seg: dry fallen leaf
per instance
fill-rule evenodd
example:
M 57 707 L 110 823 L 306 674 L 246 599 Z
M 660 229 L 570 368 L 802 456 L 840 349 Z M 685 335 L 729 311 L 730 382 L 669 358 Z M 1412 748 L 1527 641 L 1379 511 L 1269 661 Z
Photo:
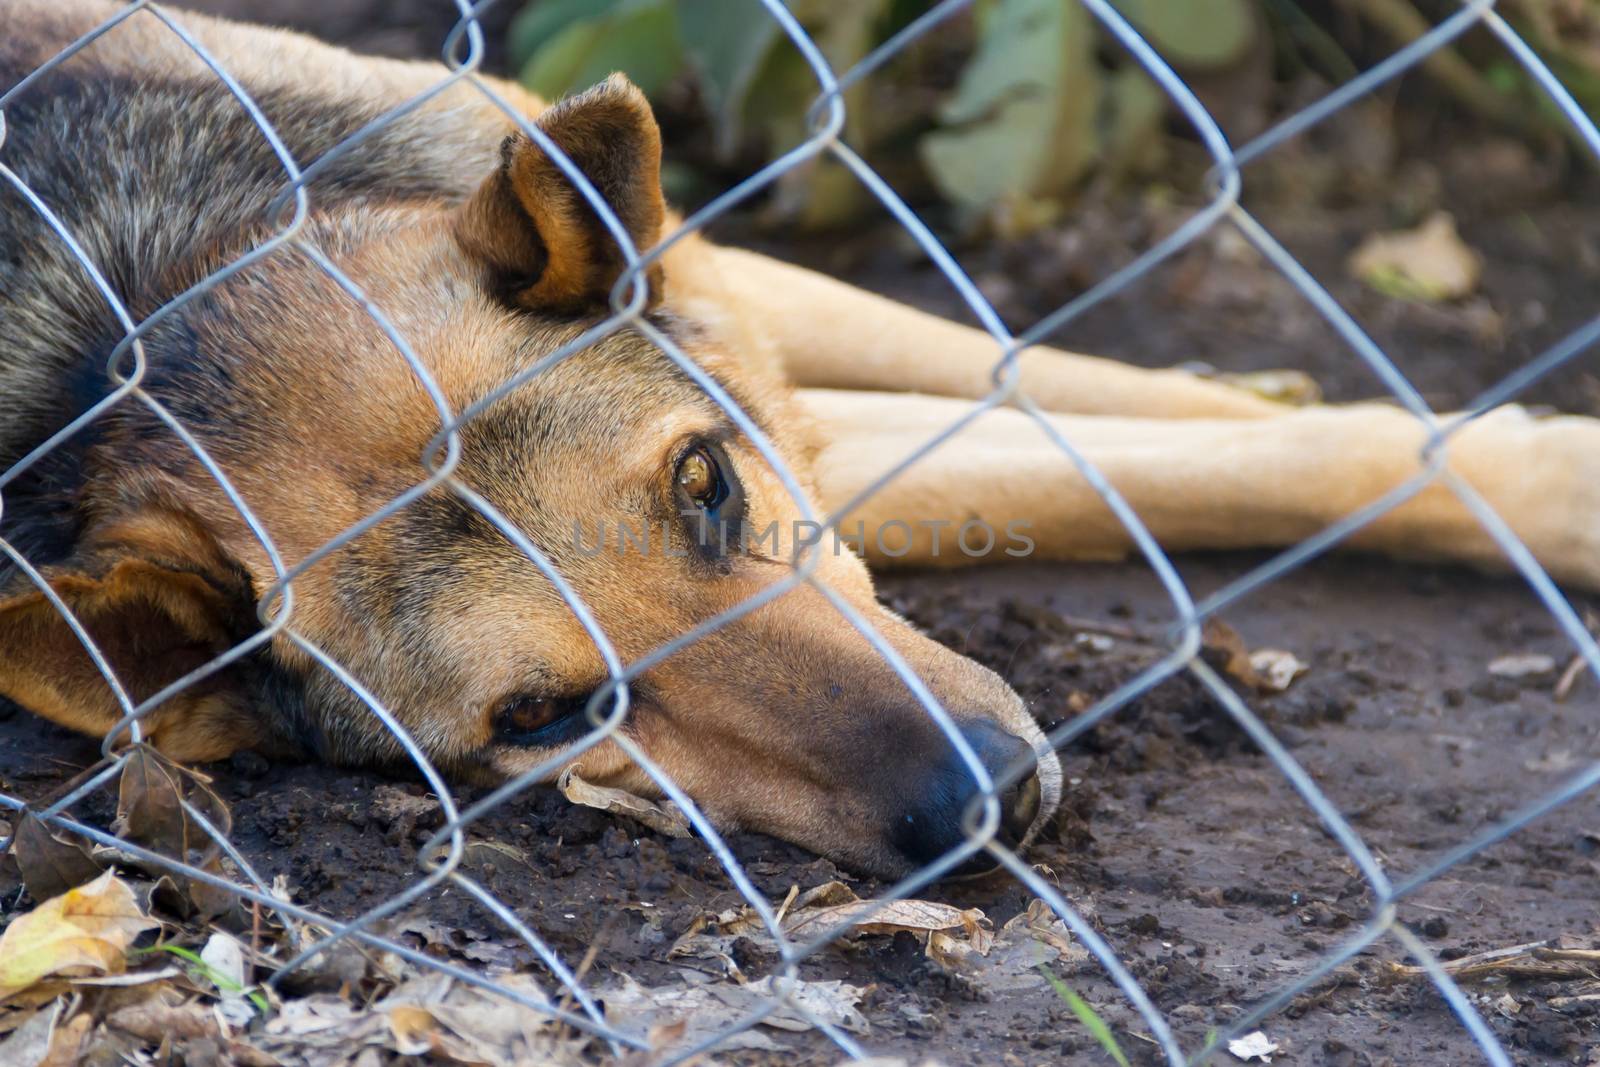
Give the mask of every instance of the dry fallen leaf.
M 1287 651 L 1275 649 L 1259 649 L 1250 653 L 1249 662 L 1258 679 L 1258 686 L 1274 692 L 1280 692 L 1288 688 L 1293 681 L 1308 670 L 1309 666 Z
M 219 990 L 226 997 L 242 997 L 247 981 L 243 946 L 235 938 L 223 931 L 215 931 L 210 936 L 200 952 L 200 957 L 216 978 Z
M 626 816 L 635 820 L 666 836 L 684 838 L 691 836 L 689 819 L 671 800 L 657 803 L 620 789 L 595 785 L 580 778 L 570 766 L 558 779 L 557 788 L 572 803 Z
M 160 926 L 141 910 L 130 887 L 108 871 L 92 882 L 51 899 L 13 921 L 0 936 L 0 1001 L 49 977 L 118 973 L 124 968 L 126 951 L 139 935 Z
M 35 900 L 49 900 L 90 881 L 101 873 L 101 865 L 92 858 L 86 848 L 76 841 L 56 836 L 31 812 L 23 815 L 17 827 L 13 851 L 23 883 Z
M 1261 1031 L 1254 1031 L 1240 1038 L 1228 1041 L 1228 1050 L 1233 1056 L 1242 1061 L 1259 1060 L 1264 1063 L 1272 1063 L 1272 1054 L 1279 1052 L 1280 1046 L 1271 1040 Z
M 403 1056 L 420 1056 L 428 1054 L 433 1049 L 433 1037 L 438 1027 L 437 1021 L 427 1010 L 413 1004 L 400 1004 L 387 1011 L 387 1021 L 394 1040 L 394 1050 Z
M 624 973 L 621 984 L 597 990 L 594 997 L 605 1005 L 607 1020 L 637 1032 L 643 1029 L 676 1045 L 690 1045 L 722 1032 L 771 1000 L 776 995 L 772 976 L 744 985 L 687 975 L 685 983 L 646 988 Z M 806 982 L 797 980 L 788 987 L 788 1002 L 761 1019 L 760 1027 L 798 1033 L 815 1028 L 813 1022 L 790 1005 L 800 1004 L 812 1017 L 845 1030 L 861 1034 L 867 1030 L 867 1022 L 856 1006 L 867 990 L 836 980 Z M 762 1031 L 751 1028 L 719 1042 L 719 1051 L 746 1050 L 781 1052 L 785 1047 Z
M 404 1054 L 424 1056 L 429 1062 L 514 1067 L 531 1062 L 556 1067 L 581 1062 L 578 1053 L 587 1039 L 562 1035 L 563 1028 L 552 1024 L 548 1016 L 511 1000 L 454 981 L 447 976 L 434 975 L 408 981 L 375 1005 L 385 1020 L 389 1047 Z M 538 982 L 523 974 L 499 978 L 500 985 L 534 1002 L 546 998 Z
M 460 983 L 448 975 L 430 973 L 405 980 L 375 1004 L 357 1004 L 331 993 L 288 999 L 258 1026 L 239 1036 L 232 1051 L 236 1056 L 241 1048 L 279 1067 L 361 1067 L 391 1062 L 393 1053 L 457 1067 L 518 1067 L 533 1063 L 546 1067 L 575 1067 L 593 1060 L 582 1055 L 590 1040 L 552 1023 L 549 1015 L 515 1000 Z M 535 1003 L 547 1000 L 548 991 L 529 975 L 507 975 L 496 980 L 501 987 L 522 1000 Z
M 47 1009 L 38 1011 L 0 1043 L 0 1063 L 8 1067 L 71 1067 L 81 1062 L 80 1054 L 84 1039 L 95 1021 L 88 1013 L 80 1012 L 64 1020 L 70 1010 L 67 999 L 57 1001 Z
M 1309 666 L 1287 651 L 1276 649 L 1249 650 L 1241 636 L 1231 626 L 1217 618 L 1207 618 L 1202 631 L 1202 647 L 1207 659 L 1241 683 L 1261 693 L 1283 692 L 1299 676 L 1309 670 Z
M 779 925 L 787 939 L 802 944 L 846 926 L 841 938 L 908 932 L 918 937 L 930 952 L 987 954 L 994 936 L 981 909 L 960 909 L 946 904 L 917 900 L 880 901 L 861 898 L 844 883 L 834 880 L 795 895 L 779 913 Z M 690 956 L 720 960 L 734 980 L 743 982 L 743 974 L 731 958 L 734 941 L 744 938 L 776 950 L 764 922 L 752 908 L 744 907 L 697 919 L 669 950 L 669 957 Z
M 986 953 L 979 954 L 968 944 L 941 932 L 930 933 L 927 956 L 946 970 L 959 973 L 975 987 L 996 997 L 1045 986 L 1048 981 L 1040 969 L 1041 964 L 1049 965 L 1053 971 L 1069 974 L 1090 961 L 1089 952 L 1077 944 L 1065 924 L 1042 899 L 1034 898 L 1025 911 L 1013 917 L 994 935 Z
M 1375 290 L 1390 296 L 1432 302 L 1452 300 L 1469 295 L 1477 286 L 1482 270 L 1482 258 L 1460 239 L 1452 217 L 1446 212 L 1436 212 L 1415 229 L 1368 236 L 1350 257 L 1348 266 L 1354 276 Z
M 246 996 L 248 975 L 243 945 L 229 934 L 220 930 L 212 933 L 200 953 L 201 960 L 209 969 L 207 976 L 212 980 L 222 1001 L 215 1007 L 220 1015 L 236 1028 L 247 1026 L 256 1014 L 254 1006 Z
M 795 908 L 786 916 L 781 927 L 792 941 L 808 942 L 841 926 L 851 927 L 850 933 L 889 935 L 902 932 L 924 935 L 934 931 L 963 931 L 968 941 L 981 953 L 986 951 L 993 935 L 982 925 L 988 921 L 980 909 L 959 909 L 946 904 L 917 900 L 896 900 L 885 902 L 857 899 L 827 905 Z
M 222 850 L 189 811 L 198 811 L 217 833 L 226 836 L 232 829 L 232 814 L 226 803 L 210 787 L 210 778 L 178 764 L 143 744 L 134 746 L 127 752 L 119 782 L 118 813 L 112 831 L 129 841 L 214 874 L 227 875 L 221 863 Z M 240 909 L 239 897 L 206 882 L 167 874 L 160 868 L 145 867 L 152 875 L 165 875 L 180 893 L 173 903 L 181 916 L 209 919 Z

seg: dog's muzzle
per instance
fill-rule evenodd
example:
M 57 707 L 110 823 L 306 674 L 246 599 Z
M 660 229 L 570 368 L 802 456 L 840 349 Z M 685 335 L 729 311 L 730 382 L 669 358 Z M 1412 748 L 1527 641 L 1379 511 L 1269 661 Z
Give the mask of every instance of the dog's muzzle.
M 931 864 L 959 847 L 971 834 L 967 822 L 969 810 L 981 802 L 982 792 L 961 757 L 953 750 L 924 781 L 920 797 L 910 807 L 893 837 L 894 846 L 916 866 Z M 960 731 L 993 779 L 1000 780 L 1021 764 L 1030 768 L 1019 779 L 1003 787 L 998 796 L 1000 821 L 994 836 L 999 843 L 1014 850 L 1025 845 L 1036 831 L 1044 795 L 1034 746 L 991 719 L 962 722 Z M 982 851 L 960 869 L 964 873 L 975 867 L 991 868 L 995 861 Z

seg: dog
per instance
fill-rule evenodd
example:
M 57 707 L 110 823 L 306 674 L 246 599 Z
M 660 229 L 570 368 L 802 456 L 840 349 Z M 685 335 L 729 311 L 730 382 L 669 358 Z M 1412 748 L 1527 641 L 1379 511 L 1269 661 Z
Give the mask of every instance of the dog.
M 659 189 L 660 134 L 643 96 L 620 77 L 548 106 L 510 82 L 480 79 L 514 114 L 463 80 L 433 95 L 444 66 L 360 57 L 298 35 L 153 8 L 136 11 L 36 76 L 62 50 L 124 12 L 109 0 L 7 0 L 0 87 L 9 88 L 0 154 L 0 523 L 0 694 L 42 717 L 97 737 L 119 728 L 129 708 L 252 639 L 248 652 L 155 703 L 139 720 L 143 738 L 179 761 L 216 761 L 242 749 L 349 764 L 405 763 L 401 741 L 324 661 L 344 666 L 443 772 L 466 781 L 500 781 L 542 765 L 652 797 L 661 790 L 614 739 L 580 747 L 611 671 L 588 625 L 526 549 L 541 553 L 627 665 L 726 612 L 731 620 L 639 673 L 619 730 L 722 827 L 767 831 L 869 874 L 902 875 L 959 844 L 978 776 L 856 621 L 865 621 L 947 712 L 985 770 L 1008 780 L 999 834 L 1022 847 L 1061 799 L 1061 767 L 1023 703 L 998 675 L 924 637 L 875 599 L 868 566 L 954 566 L 1015 555 L 1058 560 L 1120 557 L 1131 537 L 1039 423 L 1012 407 L 994 410 L 880 486 L 881 477 L 993 389 L 994 339 L 795 267 L 686 235 L 634 276 L 620 241 L 544 141 L 582 173 L 638 252 L 652 250 L 677 227 Z M 1171 549 L 1282 545 L 1304 538 L 1418 474 L 1427 431 L 1409 414 L 1380 404 L 1294 409 L 1182 371 L 1152 371 L 1035 347 L 1017 357 L 1018 384 Z M 1600 585 L 1600 422 L 1505 409 L 1468 422 L 1441 455 L 1451 477 L 1475 488 L 1559 579 Z M 1357 547 L 1494 565 L 1502 553 L 1445 483 L 1435 481 L 1349 539 Z M 321 546 L 423 483 L 447 419 L 462 413 L 449 478 L 328 553 Z M 508 391 L 499 386 L 608 319 L 613 287 L 639 314 Z M 815 539 L 789 479 L 850 537 L 843 551 Z M 296 231 L 215 285 L 160 311 L 204 278 L 269 242 L 299 213 Z M 734 610 L 792 575 L 795 552 L 808 547 L 815 578 L 740 614 Z M 257 605 L 286 569 L 308 559 L 274 609 L 289 612 L 265 637 Z M 310 179 L 298 209 L 283 160 L 245 103 L 250 102 Z M 389 112 L 393 118 L 347 150 L 335 146 Z M 100 414 L 60 441 L 51 437 L 98 404 Z M 707 395 L 708 382 L 734 401 L 746 422 Z M 657 339 L 686 353 L 693 369 L 666 357 Z

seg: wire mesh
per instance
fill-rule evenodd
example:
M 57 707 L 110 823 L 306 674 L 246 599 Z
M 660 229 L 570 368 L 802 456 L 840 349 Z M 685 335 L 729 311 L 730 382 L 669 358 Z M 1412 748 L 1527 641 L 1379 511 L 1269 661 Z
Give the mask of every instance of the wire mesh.
M 454 0 L 460 19 L 444 46 L 445 71 L 436 84 L 370 122 L 318 159 L 294 159 L 250 93 L 175 17 L 156 3 L 134 0 L 0 96 L 0 148 L 5 144 L 4 110 L 40 76 L 133 19 L 158 22 L 200 60 L 246 112 L 283 171 L 272 236 L 141 319 L 136 317 L 52 206 L 0 160 L 14 210 L 35 212 L 80 265 L 124 331 L 107 362 L 108 395 L 0 475 L 0 520 L 6 486 L 118 405 L 142 405 L 179 437 L 232 504 L 270 562 L 276 577 L 257 603 L 260 631 L 144 699 L 134 700 L 69 607 L 19 549 L 0 537 L 0 550 L 67 621 L 115 695 L 124 717 L 106 736 L 102 764 L 65 794 L 43 805 L 0 793 L 0 804 L 274 911 L 299 948 L 275 973 L 278 981 L 342 942 L 361 942 L 496 994 L 603 1039 L 614 1053 L 649 1047 L 650 1037 L 610 1021 L 569 962 L 462 866 L 465 832 L 477 819 L 546 780 L 577 754 L 609 738 L 681 809 L 779 949 L 771 996 L 758 1010 L 664 1062 L 681 1062 L 727 1041 L 781 1009 L 806 1019 L 853 1059 L 869 1051 L 792 995 L 802 962 L 836 940 L 839 928 L 797 944 L 706 814 L 620 726 L 629 711 L 630 688 L 648 669 L 732 621 L 802 586 L 814 588 L 887 660 L 960 756 L 982 793 L 962 846 L 886 890 L 883 902 L 906 897 L 982 851 L 1053 910 L 1098 962 L 1142 1019 L 1163 1060 L 1174 1065 L 1203 1063 L 1367 947 L 1388 938 L 1415 959 L 1491 1064 L 1511 1062 L 1493 1032 L 1431 951 L 1397 920 L 1397 904 L 1428 882 L 1600 784 L 1599 761 L 1418 871 L 1391 874 L 1315 779 L 1199 653 L 1202 621 L 1327 551 L 1431 485 L 1444 484 L 1480 522 L 1598 678 L 1600 649 L 1550 576 L 1483 498 L 1445 466 L 1452 438 L 1461 428 L 1587 351 L 1600 336 L 1600 319 L 1593 319 L 1486 391 L 1454 419 L 1440 418 L 1392 358 L 1239 200 L 1247 166 L 1418 65 L 1474 27 L 1488 28 L 1591 151 L 1600 156 L 1600 130 L 1488 0 L 1473 0 L 1410 44 L 1236 149 L 1195 93 L 1110 0 L 1081 0 L 1105 33 L 1143 68 L 1191 126 L 1213 161 L 1209 199 L 1180 226 L 1123 267 L 1020 333 L 1013 333 L 927 224 L 845 140 L 846 90 L 969 5 L 963 0 L 941 2 L 847 71 L 836 71 L 781 0 L 758 0 L 816 78 L 817 93 L 805 141 L 697 210 L 655 248 L 635 248 L 622 221 L 559 146 L 478 74 L 485 39 L 477 17 L 495 0 Z M 808 521 L 825 521 L 772 441 L 731 395 L 646 315 L 645 271 L 672 245 L 817 157 L 830 157 L 849 170 L 916 242 L 994 341 L 993 389 L 837 512 L 846 515 L 967 425 L 1004 404 L 1024 411 L 1105 502 L 1158 578 L 1171 604 L 1170 646 L 1161 657 L 1059 729 L 1049 740 L 1058 750 L 1168 678 L 1187 671 L 1272 763 L 1352 862 L 1370 891 L 1372 914 L 1341 946 L 1195 1047 L 1186 1049 L 1112 944 L 1058 890 L 996 837 L 999 793 L 1021 770 L 995 780 L 934 694 L 868 620 L 816 574 L 817 552 L 801 557 L 786 578 L 643 657 L 626 660 L 549 557 L 507 517 L 457 477 L 462 429 L 500 397 L 608 336 L 629 330 L 643 336 L 715 402 L 771 467 Z M 1017 355 L 1142 279 L 1205 235 L 1228 226 L 1238 232 L 1294 287 L 1425 430 L 1421 469 L 1412 479 L 1198 602 L 1132 506 L 1019 385 Z M 611 296 L 610 316 L 457 412 L 401 331 L 304 231 L 313 205 L 307 185 L 350 149 L 457 84 L 483 94 L 562 168 L 624 252 L 628 264 Z M 76 813 L 84 799 L 118 775 L 144 720 L 165 702 L 272 641 L 290 641 L 350 690 L 396 740 L 441 804 L 445 823 L 418 852 L 419 875 L 404 891 L 359 915 L 336 917 L 288 901 L 194 808 L 189 812 L 232 860 L 236 878 L 142 849 Z M 580 741 L 463 809 L 416 739 L 353 673 L 295 629 L 295 583 L 313 566 L 441 486 L 489 523 L 551 583 L 593 643 L 609 677 L 587 710 L 594 728 Z M 386 336 L 436 410 L 441 428 L 421 460 L 426 476 L 291 566 L 281 558 L 272 535 L 185 424 L 146 389 L 144 341 L 156 326 L 248 266 L 290 249 L 311 259 Z M 529 946 L 562 988 L 533 993 L 414 950 L 379 932 L 380 923 L 443 886 L 467 893 Z

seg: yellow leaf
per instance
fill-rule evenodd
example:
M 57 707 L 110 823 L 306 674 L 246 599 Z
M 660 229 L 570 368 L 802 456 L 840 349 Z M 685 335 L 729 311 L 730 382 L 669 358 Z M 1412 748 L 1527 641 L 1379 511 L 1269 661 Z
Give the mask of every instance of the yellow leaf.
M 1477 287 L 1483 267 L 1482 257 L 1462 241 L 1449 214 L 1439 211 L 1413 230 L 1370 235 L 1350 257 L 1348 267 L 1354 275 L 1375 290 L 1393 297 L 1431 302 L 1454 300 L 1470 295 Z
M 424 1008 L 411 1004 L 400 1004 L 388 1010 L 387 1019 L 396 1051 L 406 1056 L 419 1056 L 427 1054 L 433 1047 L 433 1039 L 439 1025 L 432 1014 Z
M 93 881 L 53 898 L 13 921 L 0 936 L 0 1002 L 48 977 L 117 973 L 123 969 L 127 949 L 139 935 L 160 925 L 141 910 L 130 887 L 108 871 Z

